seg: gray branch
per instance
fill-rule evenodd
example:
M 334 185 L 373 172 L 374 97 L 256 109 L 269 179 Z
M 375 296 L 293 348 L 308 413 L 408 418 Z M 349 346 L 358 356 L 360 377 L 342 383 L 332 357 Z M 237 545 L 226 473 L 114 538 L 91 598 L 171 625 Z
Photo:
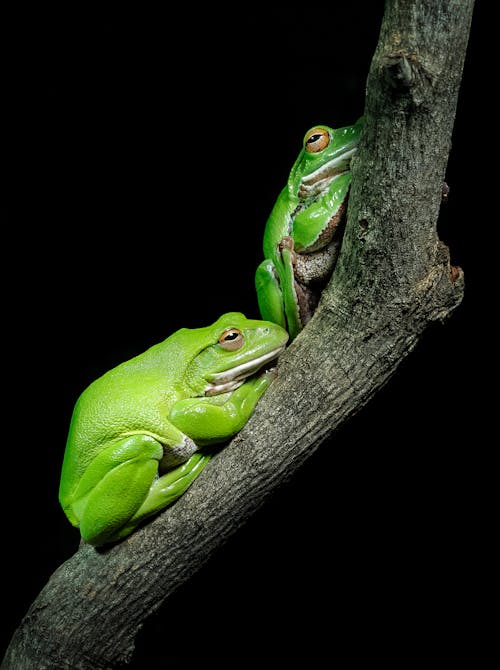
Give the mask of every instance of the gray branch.
M 347 225 L 339 262 L 313 319 L 280 359 L 278 376 L 262 399 L 249 423 L 229 445 L 220 451 L 187 493 L 174 505 L 123 542 L 105 551 L 82 544 L 77 552 L 55 572 L 30 609 L 13 637 L 2 667 L 6 670 L 33 668 L 110 668 L 131 659 L 137 630 L 177 587 L 187 580 L 265 501 L 268 494 L 290 477 L 339 426 L 368 402 L 396 371 L 400 362 L 411 352 L 430 323 L 445 320 L 462 300 L 463 273 L 450 265 L 448 250 L 437 236 L 436 228 L 474 0 L 393 0 L 387 2 L 379 40 L 368 75 L 364 133 L 354 166 Z

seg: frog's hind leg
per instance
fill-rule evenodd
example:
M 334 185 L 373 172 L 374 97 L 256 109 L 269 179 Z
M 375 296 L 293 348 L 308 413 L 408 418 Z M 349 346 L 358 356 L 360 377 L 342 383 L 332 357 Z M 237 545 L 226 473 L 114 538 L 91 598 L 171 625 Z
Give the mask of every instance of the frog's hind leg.
M 281 263 L 279 272 L 280 276 L 280 281 L 283 293 L 284 307 L 286 318 L 286 327 L 291 339 L 294 339 L 302 329 L 304 324 L 301 317 L 302 306 L 304 303 L 305 297 L 300 285 L 296 280 L 294 271 L 297 255 L 294 250 L 294 244 L 292 236 L 285 236 L 280 242 L 279 246 L 281 254 Z
M 162 475 L 153 482 L 146 498 L 141 506 L 127 524 L 118 531 L 113 539 L 119 539 L 131 533 L 137 525 L 147 518 L 176 501 L 189 487 L 205 467 L 212 455 L 198 450 L 186 462 Z
M 191 484 L 209 460 L 209 456 L 197 451 L 182 464 L 159 476 L 160 464 L 164 456 L 164 447 L 150 435 L 134 434 L 119 439 L 98 454 L 89 464 L 80 481 L 68 500 L 66 495 L 61 496 L 61 503 L 72 523 L 79 526 L 82 538 L 87 542 L 96 546 L 112 542 L 129 534 L 144 519 L 159 511 L 176 500 Z
M 283 299 L 280 284 L 273 261 L 270 259 L 266 259 L 257 267 L 255 278 L 255 284 L 259 308 L 262 318 L 277 324 L 285 328 L 286 324 Z

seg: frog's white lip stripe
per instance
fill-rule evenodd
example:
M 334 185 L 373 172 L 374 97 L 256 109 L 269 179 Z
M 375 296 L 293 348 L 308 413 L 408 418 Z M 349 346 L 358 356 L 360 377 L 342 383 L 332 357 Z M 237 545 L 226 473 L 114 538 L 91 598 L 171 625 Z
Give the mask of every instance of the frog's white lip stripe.
M 323 179 L 329 175 L 334 175 L 336 169 L 340 168 L 340 171 L 344 171 L 348 169 L 350 160 L 358 148 L 354 147 L 329 161 L 310 174 L 302 178 L 301 185 L 305 187 L 310 187 L 318 181 Z
M 212 380 L 205 389 L 205 395 L 214 395 L 234 390 L 243 384 L 245 379 L 261 368 L 263 365 L 277 357 L 285 347 L 284 344 L 259 357 L 236 366 L 213 376 Z

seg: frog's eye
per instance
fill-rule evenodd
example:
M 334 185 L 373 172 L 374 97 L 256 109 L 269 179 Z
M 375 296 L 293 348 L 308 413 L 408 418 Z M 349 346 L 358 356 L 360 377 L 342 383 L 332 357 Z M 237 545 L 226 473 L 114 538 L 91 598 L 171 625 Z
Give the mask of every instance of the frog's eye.
M 243 334 L 239 329 L 235 328 L 229 328 L 222 333 L 218 341 L 220 346 L 224 349 L 230 351 L 234 351 L 239 349 L 243 346 L 244 342 L 244 338 Z
M 306 151 L 312 153 L 316 153 L 321 151 L 327 147 L 330 141 L 330 137 L 328 131 L 324 129 L 320 128 L 313 128 L 306 135 L 304 144 Z

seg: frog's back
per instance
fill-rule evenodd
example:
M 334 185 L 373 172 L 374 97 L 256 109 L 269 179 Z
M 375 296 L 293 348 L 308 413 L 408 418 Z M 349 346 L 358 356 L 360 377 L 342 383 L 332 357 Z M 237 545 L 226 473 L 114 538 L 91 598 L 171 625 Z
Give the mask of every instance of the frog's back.
M 175 347 L 166 347 L 166 341 L 110 370 L 87 387 L 76 402 L 71 419 L 61 475 L 60 500 L 70 496 L 88 466 L 98 453 L 128 431 L 143 431 L 153 435 L 163 436 L 168 429 L 168 415 L 171 406 L 178 396 L 175 386 L 181 353 L 176 356 Z

